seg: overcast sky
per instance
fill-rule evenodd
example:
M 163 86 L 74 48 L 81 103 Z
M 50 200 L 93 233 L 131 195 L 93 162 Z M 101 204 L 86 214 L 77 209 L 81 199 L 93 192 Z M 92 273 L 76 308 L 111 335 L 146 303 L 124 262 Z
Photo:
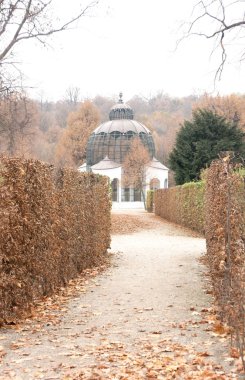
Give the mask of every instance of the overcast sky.
M 172 96 L 182 96 L 213 91 L 213 80 L 219 57 L 217 53 L 210 57 L 213 42 L 200 38 L 194 38 L 184 41 L 176 51 L 175 46 L 176 42 L 181 35 L 179 28 L 182 21 L 189 19 L 195 0 L 100 0 L 100 5 L 90 12 L 90 16 L 82 19 L 76 29 L 58 35 L 49 40 L 51 47 L 45 48 L 40 45 L 29 42 L 22 44 L 18 54 L 18 60 L 26 62 L 21 66 L 26 75 L 26 80 L 29 85 L 34 87 L 31 92 L 31 96 L 55 101 L 63 98 L 67 88 L 73 86 L 80 88 L 81 97 L 93 97 L 97 95 L 114 96 L 123 91 L 125 100 L 135 95 L 140 95 L 148 97 L 162 91 Z M 232 59 L 232 63 L 226 66 L 221 82 L 217 83 L 215 93 L 227 94 L 236 92 L 244 94 L 245 82 L 244 68 L 236 60 Z M 67 14 L 67 0 L 56 0 L 58 7 L 56 12 L 61 17 Z M 80 0 L 69 0 L 69 12 L 75 9 Z

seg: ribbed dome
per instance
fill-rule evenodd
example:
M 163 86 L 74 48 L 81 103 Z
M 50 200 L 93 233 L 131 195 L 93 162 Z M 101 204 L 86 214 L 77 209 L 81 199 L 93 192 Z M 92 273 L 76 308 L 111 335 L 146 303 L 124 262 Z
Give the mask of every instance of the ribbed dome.
M 102 123 L 99 127 L 95 129 L 93 133 L 97 134 L 104 133 L 111 133 L 115 132 L 126 133 L 131 132 L 137 134 L 141 133 L 145 133 L 150 134 L 150 132 L 148 128 L 147 128 L 141 123 L 137 121 L 128 119 L 122 119 L 118 120 L 113 120 Z
M 143 145 L 148 149 L 151 159 L 155 154 L 155 148 L 153 139 L 151 133 L 148 128 L 141 123 L 133 119 L 134 114 L 131 107 L 122 101 L 122 92 L 119 95 L 119 100 L 117 104 L 111 108 L 109 115 L 110 120 L 98 126 L 90 136 L 87 145 L 87 165 L 92 166 L 104 159 L 106 157 L 118 163 L 122 163 L 130 147 L 131 139 L 135 137 L 139 137 Z

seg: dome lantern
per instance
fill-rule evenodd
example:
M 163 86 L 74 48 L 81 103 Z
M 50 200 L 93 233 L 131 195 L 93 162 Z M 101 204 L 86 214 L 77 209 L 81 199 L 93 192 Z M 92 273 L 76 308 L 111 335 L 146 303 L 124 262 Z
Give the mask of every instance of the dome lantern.
M 118 103 L 123 103 L 122 96 L 123 98 L 123 94 L 121 91 L 119 94 L 119 99 Z
M 122 98 L 123 96 L 122 92 L 120 92 L 119 97 L 118 103 L 111 108 L 109 115 L 109 119 L 112 120 L 116 120 L 127 119 L 131 120 L 134 118 L 134 114 L 132 109 L 129 105 L 124 103 Z

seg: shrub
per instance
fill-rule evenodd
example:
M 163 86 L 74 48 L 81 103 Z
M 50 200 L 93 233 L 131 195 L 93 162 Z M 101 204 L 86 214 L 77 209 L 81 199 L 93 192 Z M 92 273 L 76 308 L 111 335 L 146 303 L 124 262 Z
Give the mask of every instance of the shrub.
M 153 212 L 154 200 L 154 192 L 153 190 L 149 190 L 147 191 L 146 204 L 146 208 L 148 212 Z

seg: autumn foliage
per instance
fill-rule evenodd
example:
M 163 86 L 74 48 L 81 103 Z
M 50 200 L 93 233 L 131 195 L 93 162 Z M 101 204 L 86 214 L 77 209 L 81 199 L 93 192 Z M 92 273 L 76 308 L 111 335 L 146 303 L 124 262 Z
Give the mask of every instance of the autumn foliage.
M 86 157 L 86 147 L 89 136 L 98 125 L 99 123 L 99 113 L 96 107 L 95 107 L 91 102 L 87 101 L 82 103 L 80 107 L 77 111 L 71 112 L 68 117 L 67 123 L 68 125 L 60 139 L 56 151 L 56 163 L 60 166 L 67 166 L 75 168 L 81 165 L 85 161 Z
M 108 182 L 106 178 L 91 174 L 65 169 L 56 170 L 53 166 L 32 160 L 24 160 L 17 158 L 2 158 L 0 162 L 0 222 L 0 323 L 14 321 L 31 309 L 31 304 L 40 297 L 52 294 L 56 288 L 64 285 L 84 269 L 98 264 L 103 258 L 110 244 L 110 203 L 108 195 Z
M 205 94 L 193 105 L 193 110 L 201 109 L 205 109 L 213 112 L 220 116 L 224 117 L 228 122 L 233 123 L 235 122 L 239 128 L 245 130 L 245 100 L 244 96 L 240 96 L 236 94 L 233 94 L 225 96 L 219 96 L 213 97 Z
M 133 186 L 134 188 L 139 190 L 143 198 L 145 204 L 144 188 L 146 180 L 146 165 L 151 161 L 150 155 L 147 149 L 143 144 L 139 138 L 134 138 L 131 143 L 130 148 L 125 158 L 123 166 L 123 172 L 124 170 L 123 178 L 123 182 L 125 187 Z

